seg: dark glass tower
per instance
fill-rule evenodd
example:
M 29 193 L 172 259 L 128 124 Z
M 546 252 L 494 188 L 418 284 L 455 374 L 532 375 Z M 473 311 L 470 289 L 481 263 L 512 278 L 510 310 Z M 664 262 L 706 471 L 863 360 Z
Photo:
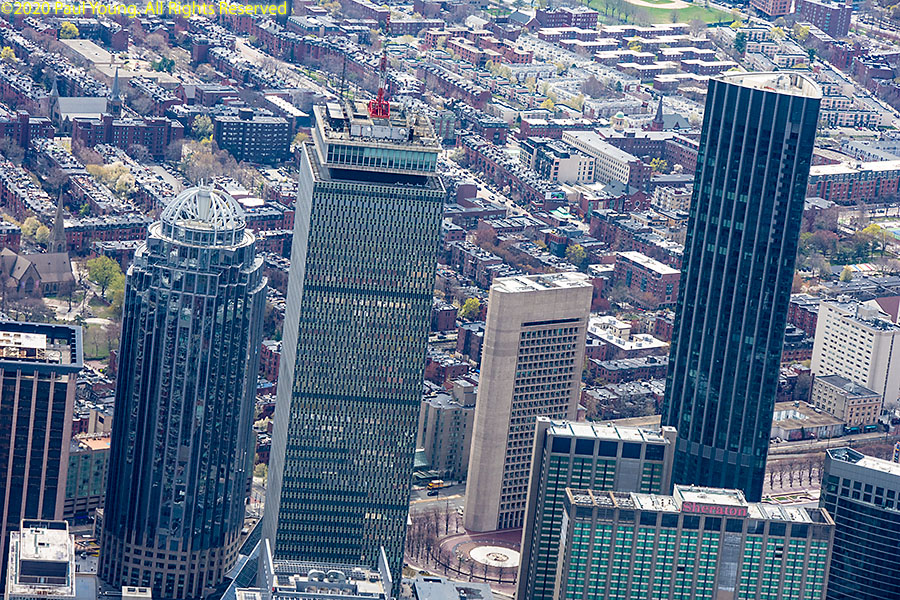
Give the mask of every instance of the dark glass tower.
M 742 489 L 749 501 L 760 501 L 799 231 L 822 91 L 814 82 L 797 73 L 739 73 L 710 80 L 693 191 L 663 411 L 663 423 L 678 430 L 673 475 L 674 483 Z
M 166 206 L 159 221 L 150 227 L 147 243 L 139 248 L 127 275 L 106 502 L 103 517 L 99 575 L 110 585 L 152 586 L 154 598 L 181 599 L 202 597 L 204 591 L 220 583 L 234 560 L 241 529 L 254 452 L 252 424 L 266 283 L 262 259 L 256 255 L 254 234 L 246 230 L 243 212 L 231 196 L 203 186 L 186 190 Z
M 827 600 L 878 600 L 900 598 L 900 571 L 897 567 L 897 552 L 900 547 L 900 464 L 867 456 L 849 448 L 827 449 L 819 506 L 830 513 L 836 524 L 830 572 L 828 577 Z
M 21 522 L 27 519 L 60 520 L 63 512 L 77 375 L 83 366 L 81 327 L 1 321 L 0 326 L 0 421 L 4 428 L 0 438 L 0 515 L 0 590 L 7 584 L 7 559 L 11 532 L 19 530 Z
M 372 117 L 360 103 L 316 105 L 313 138 L 303 149 L 272 448 L 263 536 L 273 545 L 275 558 L 376 566 L 382 545 L 395 580 L 400 579 L 426 344 L 428 335 L 444 190 L 435 172 L 439 146 L 428 119 L 392 106 L 389 117 Z

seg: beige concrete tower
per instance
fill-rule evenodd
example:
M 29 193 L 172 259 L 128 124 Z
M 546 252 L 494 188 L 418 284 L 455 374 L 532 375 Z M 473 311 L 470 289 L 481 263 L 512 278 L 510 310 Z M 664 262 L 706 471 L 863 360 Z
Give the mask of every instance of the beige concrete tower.
M 524 514 L 536 418 L 542 416 L 557 419 L 574 419 L 577 409 L 585 348 L 585 336 L 593 289 L 586 276 L 578 273 L 501 278 L 495 281 L 490 291 L 469 467 L 464 527 L 472 532 L 521 527 Z

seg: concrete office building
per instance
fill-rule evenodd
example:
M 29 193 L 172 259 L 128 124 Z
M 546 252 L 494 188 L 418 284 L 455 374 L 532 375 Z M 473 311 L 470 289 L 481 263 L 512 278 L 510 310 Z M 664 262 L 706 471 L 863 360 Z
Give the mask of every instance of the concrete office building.
M 468 467 L 475 410 L 476 393 L 474 385 L 466 380 L 453 381 L 453 388 L 451 394 L 442 391 L 422 398 L 416 440 L 416 448 L 424 450 L 424 457 L 428 461 L 430 470 L 436 472 L 438 476 L 448 480 L 465 480 Z
M 562 140 L 589 156 L 594 157 L 594 179 L 599 182 L 606 183 L 617 181 L 637 189 L 642 189 L 650 179 L 652 169 L 639 158 L 614 146 L 606 141 L 598 134 L 592 131 L 572 131 L 562 133 Z
M 742 489 L 751 502 L 761 498 L 790 295 L 808 175 L 822 92 L 816 83 L 800 73 L 736 73 L 710 79 L 686 239 L 661 423 L 677 428 L 678 433 L 673 480 L 677 483 Z
M 897 550 L 900 545 L 900 464 L 870 457 L 848 448 L 827 450 L 819 506 L 833 516 L 836 530 L 826 600 L 880 600 L 900 597 L 900 571 L 897 567 Z
M 581 391 L 581 374 L 584 362 L 586 332 L 593 288 L 585 275 L 578 273 L 561 273 L 551 275 L 519 276 L 497 279 L 490 288 L 466 494 L 465 528 L 470 531 L 486 531 L 522 527 L 534 440 L 535 421 L 538 416 L 574 420 Z
M 812 389 L 811 402 L 814 406 L 844 422 L 845 426 L 850 428 L 876 424 L 881 414 L 882 400 L 880 394 L 837 375 L 823 375 L 815 378 Z
M 10 534 L 5 600 L 37 600 L 41 599 L 76 600 L 76 591 L 75 544 L 65 521 L 26 520 L 22 522 L 21 529 Z
M 255 450 L 252 427 L 266 286 L 262 258 L 256 254 L 256 236 L 247 229 L 242 209 L 230 195 L 206 186 L 186 189 L 167 204 L 159 221 L 150 226 L 148 238 L 137 250 L 127 274 L 106 499 L 103 512 L 99 577 L 110 585 L 151 587 L 155 598 L 184 599 L 199 598 L 221 583 L 234 562 L 243 525 Z
M 375 565 L 383 546 L 395 581 L 400 578 L 417 428 L 445 191 L 435 171 L 440 144 L 427 117 L 373 100 L 373 114 L 363 102 L 315 106 L 312 140 L 301 149 L 301 168 L 277 395 L 263 537 L 271 541 L 276 559 Z
M 852 382 L 878 392 L 883 402 L 896 400 L 900 394 L 900 325 L 891 322 L 888 315 L 869 303 L 833 301 L 820 303 L 811 366 L 814 376 L 838 375 Z
M 817 508 L 786 507 L 746 501 L 740 490 L 675 486 L 673 496 L 566 489 L 559 555 L 559 572 L 555 600 L 603 600 L 621 598 L 632 600 L 819 600 L 825 593 L 835 525 L 827 511 Z
M 2 570 L 0 584 L 5 584 L 10 533 L 18 530 L 22 521 L 30 519 L 57 520 L 62 518 L 65 493 L 77 374 L 83 367 L 81 327 L 0 321 L 0 423 L 4 423 L 4 433 L 0 440 L 0 461 L 5 467 L 0 476 L 0 542 Z
M 603 424 L 556 421 L 538 416 L 522 539 L 520 568 L 516 598 L 533 600 L 552 600 L 557 576 L 557 560 L 566 488 L 666 494 L 671 490 L 671 473 L 675 439 L 675 430 L 667 427 L 660 431 Z

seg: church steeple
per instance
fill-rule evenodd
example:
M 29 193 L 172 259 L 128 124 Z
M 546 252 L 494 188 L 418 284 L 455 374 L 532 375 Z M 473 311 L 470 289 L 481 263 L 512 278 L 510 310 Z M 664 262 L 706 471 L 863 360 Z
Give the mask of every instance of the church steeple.
M 119 69 L 117 66 L 112 85 L 109 103 L 108 104 L 108 112 L 117 117 L 121 116 L 122 106 L 122 102 L 120 94 L 119 73 Z
M 67 241 L 64 226 L 62 192 L 60 192 L 58 199 L 55 219 L 48 247 L 49 253 L 63 253 L 67 252 Z
M 663 97 L 660 95 L 657 109 L 656 114 L 650 126 L 650 131 L 661 131 L 664 129 L 663 106 Z

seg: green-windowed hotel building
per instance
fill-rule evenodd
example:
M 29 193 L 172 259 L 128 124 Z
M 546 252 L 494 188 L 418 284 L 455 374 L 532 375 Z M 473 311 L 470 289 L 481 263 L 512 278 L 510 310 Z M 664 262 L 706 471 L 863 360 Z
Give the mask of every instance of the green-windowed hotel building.
M 315 122 L 311 141 L 303 146 L 276 407 L 263 536 L 271 544 L 276 560 L 302 560 L 322 563 L 376 566 L 383 546 L 395 580 L 400 578 L 428 332 L 445 191 L 435 171 L 440 147 L 428 118 L 391 104 L 389 115 L 368 112 L 364 102 L 331 103 L 314 107 Z
M 516 597 L 520 600 L 550 600 L 553 596 L 557 575 L 557 559 L 566 488 L 666 494 L 671 491 L 671 474 L 676 430 L 670 427 L 655 430 L 595 423 L 554 420 L 544 417 L 537 418 L 534 447 L 522 538 L 520 572 Z
M 559 574 L 554 599 L 564 600 L 820 600 L 825 594 L 835 525 L 826 510 L 747 502 L 740 490 L 675 486 L 673 496 L 566 489 L 558 563 Z
M 674 483 L 741 489 L 750 501 L 759 501 L 761 497 L 787 315 L 808 176 L 822 92 L 816 82 L 797 72 L 727 74 L 710 80 L 692 198 L 661 423 L 678 429 L 673 476 Z

